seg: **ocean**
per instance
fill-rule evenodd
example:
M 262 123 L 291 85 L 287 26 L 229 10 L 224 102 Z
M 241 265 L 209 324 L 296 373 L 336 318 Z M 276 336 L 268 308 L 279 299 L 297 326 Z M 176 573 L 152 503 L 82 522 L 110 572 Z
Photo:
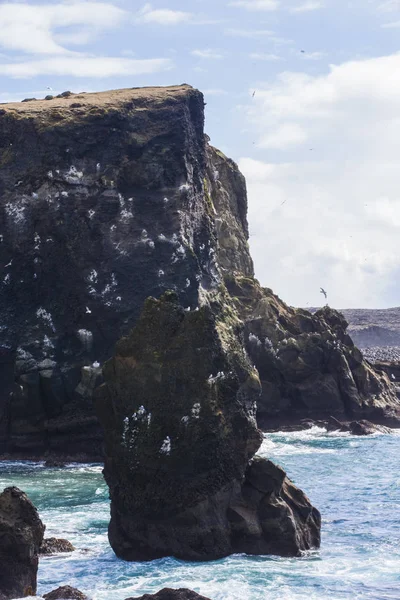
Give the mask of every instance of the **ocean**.
M 276 557 L 236 555 L 211 563 L 189 563 L 169 558 L 146 563 L 126 563 L 116 558 L 108 544 L 107 531 L 109 516 L 108 491 L 102 477 L 102 465 L 72 464 L 63 469 L 45 468 L 42 463 L 18 462 L 0 462 L 0 489 L 15 484 L 26 492 L 37 507 L 46 526 L 46 537 L 63 537 L 72 542 L 77 549 L 73 554 L 41 558 L 38 576 L 38 594 L 43 594 L 61 585 L 75 586 L 96 600 L 119 600 L 157 591 L 164 587 L 188 587 L 213 600 L 341 600 L 348 599 L 379 600 L 400 599 L 400 431 L 390 435 L 378 435 L 362 438 L 340 433 L 327 433 L 324 429 L 315 428 L 304 432 L 266 434 L 260 453 L 284 467 L 291 479 L 304 490 L 322 514 L 322 548 L 294 559 Z

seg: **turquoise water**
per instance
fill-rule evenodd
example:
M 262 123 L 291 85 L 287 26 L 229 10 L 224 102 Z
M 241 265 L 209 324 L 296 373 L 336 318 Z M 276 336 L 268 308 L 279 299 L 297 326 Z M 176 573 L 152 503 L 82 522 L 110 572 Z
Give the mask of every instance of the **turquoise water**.
M 38 593 L 42 594 L 61 585 L 68 584 L 79 588 L 96 600 L 118 600 L 157 591 L 163 587 L 188 587 L 214 600 L 287 600 L 364 599 L 379 600 L 400 599 L 400 435 L 377 435 L 365 438 L 358 438 L 345 434 L 327 434 L 324 430 L 315 428 L 307 432 L 267 434 L 260 453 L 273 459 L 284 467 L 290 476 L 309 496 L 323 514 L 322 550 L 297 559 L 284 559 L 276 557 L 252 557 L 238 555 L 211 563 L 194 564 L 170 559 L 157 560 L 151 563 L 126 563 L 117 559 L 108 545 L 106 532 L 109 512 L 107 491 L 99 465 L 71 465 L 66 469 L 49 469 L 33 463 L 0 463 L 0 486 L 16 485 L 27 492 L 39 510 L 47 529 L 46 535 L 67 538 L 78 548 L 72 555 L 41 558 L 38 579 Z

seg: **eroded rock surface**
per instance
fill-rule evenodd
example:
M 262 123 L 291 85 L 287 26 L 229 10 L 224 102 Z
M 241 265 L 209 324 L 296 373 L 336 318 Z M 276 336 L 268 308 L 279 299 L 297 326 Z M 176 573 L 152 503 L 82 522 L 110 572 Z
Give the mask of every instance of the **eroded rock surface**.
M 155 594 L 146 594 L 140 597 L 127 599 L 128 600 L 209 600 L 209 599 L 191 590 L 183 588 L 179 589 L 165 588 Z
M 140 319 L 130 335 L 117 344 L 116 356 L 104 366 L 105 383 L 97 391 L 97 410 L 105 432 L 106 450 L 105 477 L 110 489 L 111 504 L 110 543 L 117 555 L 128 560 L 149 560 L 169 555 L 188 560 L 216 559 L 233 553 L 297 555 L 300 551 L 319 546 L 320 517 L 303 493 L 288 480 L 283 470 L 264 459 L 252 459 L 263 439 L 255 421 L 256 405 L 261 389 L 257 371 L 251 366 L 243 346 L 240 321 L 222 297 L 193 311 L 184 311 L 174 293 L 166 293 L 160 300 L 148 299 Z
M 289 307 L 269 289 L 261 287 L 255 279 L 238 276 L 227 276 L 226 281 L 228 289 L 245 324 L 247 350 L 259 372 L 262 385 L 262 394 L 258 404 L 258 421 L 261 428 L 268 429 L 292 423 L 296 424 L 307 418 L 326 420 L 332 415 L 340 420 L 357 420 L 366 418 L 372 421 L 395 426 L 399 426 L 400 403 L 394 386 L 385 374 L 363 359 L 362 353 L 356 348 L 347 332 L 347 323 L 342 314 L 326 306 L 312 315 L 306 310 Z
M 45 527 L 40 519 L 36 509 L 24 492 L 15 487 L 8 487 L 0 495 L 0 596 L 6 599 L 19 598 L 29 595 L 33 597 L 36 593 L 39 549 L 42 543 Z
M 371 435 L 377 433 L 391 434 L 391 430 L 386 427 L 374 424 L 366 420 L 362 420 L 360 421 L 354 421 L 349 424 L 349 428 L 350 432 L 354 435 L 364 436 Z
M 88 600 L 88 596 L 79 590 L 68 585 L 62 586 L 46 594 L 42 597 L 46 600 Z
M 74 552 L 75 548 L 68 540 L 57 538 L 47 538 L 44 539 L 39 551 L 40 554 L 45 555 L 51 555 L 59 553 L 67 553 Z

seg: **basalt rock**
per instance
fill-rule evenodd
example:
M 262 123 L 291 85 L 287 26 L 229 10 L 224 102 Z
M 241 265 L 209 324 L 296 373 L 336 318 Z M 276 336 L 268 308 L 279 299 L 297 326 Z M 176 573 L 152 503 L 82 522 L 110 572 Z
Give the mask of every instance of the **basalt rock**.
M 15 487 L 5 488 L 0 497 L 0 596 L 6 599 L 17 598 L 36 595 L 39 548 L 42 543 L 45 527 L 40 519 L 36 509 L 24 492 Z
M 155 594 L 146 594 L 142 596 L 134 598 L 126 599 L 129 600 L 209 600 L 209 599 L 191 590 L 183 588 L 176 589 L 165 588 Z
M 332 416 L 343 421 L 366 419 L 378 423 L 385 423 L 390 426 L 399 426 L 400 404 L 395 388 L 385 374 L 366 361 L 347 333 L 347 323 L 342 314 L 326 306 L 313 314 L 305 310 L 289 307 L 268 288 L 262 288 L 254 278 L 226 275 L 225 279 L 228 289 L 245 324 L 246 348 L 259 372 L 262 385 L 262 394 L 258 404 L 258 423 L 264 429 L 271 429 L 290 424 L 300 424 L 303 419 L 328 420 Z
M 42 555 L 51 555 L 59 553 L 67 553 L 74 552 L 75 548 L 68 540 L 57 538 L 45 538 L 38 552 Z
M 171 555 L 187 560 L 211 560 L 235 553 L 293 555 L 319 545 L 320 516 L 303 494 L 288 480 L 283 470 L 263 458 L 252 459 L 263 439 L 255 421 L 256 403 L 261 390 L 257 372 L 252 366 L 243 347 L 241 324 L 222 291 L 219 296 L 210 296 L 211 301 L 193 311 L 185 311 L 174 293 L 167 293 L 159 300 L 148 298 L 138 323 L 129 336 L 118 342 L 115 357 L 104 365 L 104 383 L 97 392 L 97 411 L 105 433 L 106 448 L 105 477 L 110 489 L 111 506 L 110 543 L 117 555 L 127 560 L 149 560 Z
M 88 596 L 79 590 L 70 586 L 66 585 L 67 586 L 62 586 L 48 593 L 43 595 L 44 600 L 88 600 Z
M 374 424 L 366 420 L 362 420 L 360 421 L 354 421 L 349 424 L 349 428 L 350 432 L 354 435 L 363 436 L 371 435 L 377 433 L 391 434 L 391 430 L 386 427 Z
M 65 462 L 53 459 L 47 459 L 44 464 L 45 467 L 50 468 L 62 468 L 66 467 L 66 463 Z

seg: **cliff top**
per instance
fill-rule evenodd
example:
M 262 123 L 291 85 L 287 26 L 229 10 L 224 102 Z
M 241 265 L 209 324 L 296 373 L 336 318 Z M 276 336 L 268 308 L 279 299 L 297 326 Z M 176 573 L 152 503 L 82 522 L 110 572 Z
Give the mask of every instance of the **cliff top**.
M 152 103 L 163 102 L 169 98 L 179 99 L 187 95 L 191 92 L 197 92 L 194 88 L 186 84 L 173 86 L 163 87 L 151 87 L 129 88 L 90 93 L 83 92 L 77 93 L 64 92 L 64 96 L 47 100 L 43 99 L 30 99 L 27 101 L 7 103 L 1 104 L 1 112 L 21 113 L 21 116 L 34 116 L 41 112 L 51 109 L 68 109 L 94 107 L 112 107 L 131 101 L 137 101 L 142 102 L 151 101 Z

